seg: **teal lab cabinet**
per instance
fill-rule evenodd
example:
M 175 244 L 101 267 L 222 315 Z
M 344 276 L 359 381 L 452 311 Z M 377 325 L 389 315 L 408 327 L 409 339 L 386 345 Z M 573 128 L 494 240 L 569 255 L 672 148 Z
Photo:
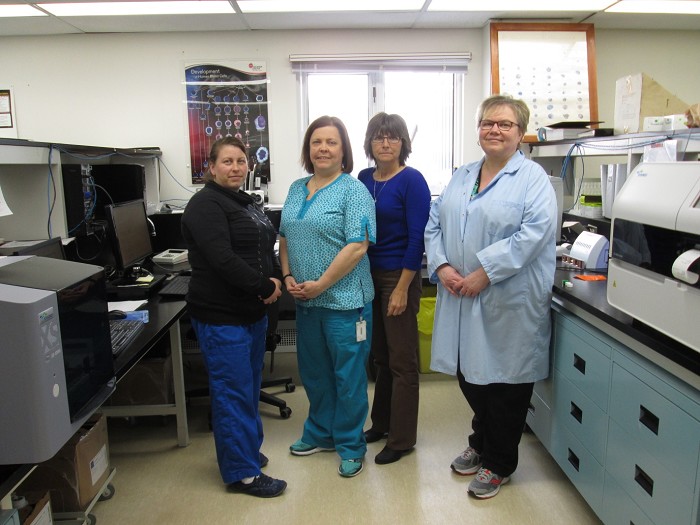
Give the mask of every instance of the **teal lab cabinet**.
M 552 370 L 550 378 L 535 386 L 527 423 L 590 506 L 606 525 L 673 524 L 700 525 L 700 391 L 623 344 L 603 331 L 558 305 L 554 305 L 551 348 Z

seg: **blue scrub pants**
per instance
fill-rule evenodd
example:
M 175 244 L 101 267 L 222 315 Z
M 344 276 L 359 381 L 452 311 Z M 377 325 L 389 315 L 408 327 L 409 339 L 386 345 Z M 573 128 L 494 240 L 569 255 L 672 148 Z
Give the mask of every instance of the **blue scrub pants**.
M 309 414 L 304 426 L 302 441 L 308 444 L 336 450 L 342 459 L 355 459 L 364 457 L 366 450 L 363 428 L 368 412 L 367 382 L 366 365 L 370 347 L 372 319 L 372 306 L 369 302 L 361 312 L 357 309 L 349 310 L 333 310 L 325 308 L 297 306 L 296 313 L 298 365 L 301 379 L 310 403 Z M 367 338 L 361 342 L 357 342 L 356 325 L 361 316 L 367 323 Z
M 219 468 L 224 483 L 229 484 L 247 477 L 260 475 L 260 450 L 263 440 L 263 427 L 259 412 L 259 403 L 268 319 L 266 316 L 252 325 L 212 325 L 192 319 L 192 325 L 195 330 L 208 373 L 212 415 L 212 424 Z

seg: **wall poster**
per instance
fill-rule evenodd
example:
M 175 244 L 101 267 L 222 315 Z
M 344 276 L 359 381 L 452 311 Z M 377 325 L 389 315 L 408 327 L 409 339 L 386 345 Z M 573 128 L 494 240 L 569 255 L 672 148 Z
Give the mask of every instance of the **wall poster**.
M 267 86 L 268 82 L 265 62 L 251 60 L 219 64 L 202 63 L 185 65 L 185 79 L 190 151 L 191 182 L 196 185 L 203 184 L 203 177 L 208 167 L 208 157 L 212 143 L 225 136 L 234 136 L 242 140 L 248 149 L 250 169 L 270 162 L 269 138 L 268 103 Z
M 537 128 L 557 123 L 584 123 L 578 127 L 583 127 L 589 122 L 596 122 L 598 118 L 596 62 L 595 57 L 595 37 L 593 24 L 521 23 L 493 23 L 491 27 L 491 92 L 509 94 L 526 102 L 531 112 L 531 117 L 525 141 L 537 141 Z

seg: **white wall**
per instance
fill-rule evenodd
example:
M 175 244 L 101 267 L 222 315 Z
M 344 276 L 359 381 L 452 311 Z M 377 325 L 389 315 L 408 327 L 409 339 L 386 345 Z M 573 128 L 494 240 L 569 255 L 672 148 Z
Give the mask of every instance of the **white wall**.
M 297 85 L 288 60 L 289 53 L 426 52 L 471 51 L 473 58 L 464 88 L 464 161 L 474 160 L 480 155 L 474 130 L 473 114 L 487 84 L 483 47 L 488 41 L 480 28 L 459 30 L 390 30 L 266 31 L 192 33 L 67 35 L 40 37 L 0 37 L 0 85 L 14 87 L 19 138 L 40 141 L 118 147 L 159 146 L 163 152 L 163 160 L 178 182 L 171 179 L 165 171 L 162 175 L 161 199 L 187 198 L 190 194 L 178 184 L 189 186 L 187 131 L 183 81 L 184 62 L 204 60 L 214 63 L 240 59 L 266 60 L 270 81 L 270 142 L 273 182 L 270 187 L 270 202 L 283 203 L 290 182 L 302 174 L 298 162 L 301 145 Z M 697 66 L 700 61 L 700 32 L 598 30 L 596 34 L 600 117 L 612 127 L 615 79 L 629 73 L 644 71 L 688 103 L 699 102 Z
M 159 146 L 163 152 L 163 160 L 179 183 L 189 187 L 187 131 L 183 81 L 184 62 L 204 60 L 214 63 L 240 59 L 265 60 L 268 68 L 270 105 L 270 146 L 272 165 L 271 203 L 283 203 L 290 183 L 302 174 L 299 162 L 301 139 L 297 84 L 289 62 L 289 53 L 348 53 L 352 52 L 471 51 L 475 56 L 465 86 L 465 108 L 473 108 L 481 98 L 480 69 L 481 43 L 479 30 L 409 31 L 355 31 L 244 32 L 78 35 L 0 38 L 0 85 L 14 85 L 19 138 L 41 141 L 120 147 Z M 166 174 L 162 174 L 161 199 L 188 197 L 188 193 Z M 470 159 L 478 154 L 473 135 L 467 139 L 466 153 Z

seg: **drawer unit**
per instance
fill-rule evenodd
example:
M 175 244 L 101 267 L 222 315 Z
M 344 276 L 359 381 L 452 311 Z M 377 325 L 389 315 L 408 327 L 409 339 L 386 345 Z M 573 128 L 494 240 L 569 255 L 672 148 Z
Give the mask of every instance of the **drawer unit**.
M 552 417 L 550 408 L 537 392 L 533 392 L 531 399 L 526 421 L 527 424 L 543 445 L 549 452 L 551 443 L 551 425 Z
M 656 457 L 662 457 L 664 465 L 686 486 L 693 486 L 696 478 L 700 443 L 700 422 L 695 419 L 659 393 L 617 364 L 613 365 L 613 382 L 610 415 L 632 439 L 634 443 L 642 446 L 649 453 Z
M 615 481 L 607 471 L 605 475 L 602 513 L 601 517 L 606 525 L 654 525 L 650 518 L 644 514 L 641 510 Z
M 610 353 L 611 348 L 583 330 L 572 322 L 562 323 L 558 321 L 555 332 L 555 354 L 554 359 L 555 369 L 559 371 L 602 409 L 607 412 L 609 392 L 611 363 Z
M 552 446 L 551 453 L 553 457 L 594 511 L 599 514 L 602 502 L 603 482 L 603 468 L 580 442 L 565 427 L 553 427 L 552 436 Z
M 608 415 L 561 374 L 557 374 L 554 379 L 555 398 L 554 417 L 557 425 L 563 424 L 581 442 L 600 464 L 604 464 L 605 458 L 605 451 L 608 429 Z
M 637 445 L 634 437 L 623 430 L 615 421 L 611 419 L 610 424 L 605 469 L 640 508 L 656 524 L 690 524 L 693 511 L 695 482 L 689 485 L 681 480 L 674 469 L 668 467 L 661 454 L 652 455 Z M 693 463 L 697 468 L 697 459 Z

